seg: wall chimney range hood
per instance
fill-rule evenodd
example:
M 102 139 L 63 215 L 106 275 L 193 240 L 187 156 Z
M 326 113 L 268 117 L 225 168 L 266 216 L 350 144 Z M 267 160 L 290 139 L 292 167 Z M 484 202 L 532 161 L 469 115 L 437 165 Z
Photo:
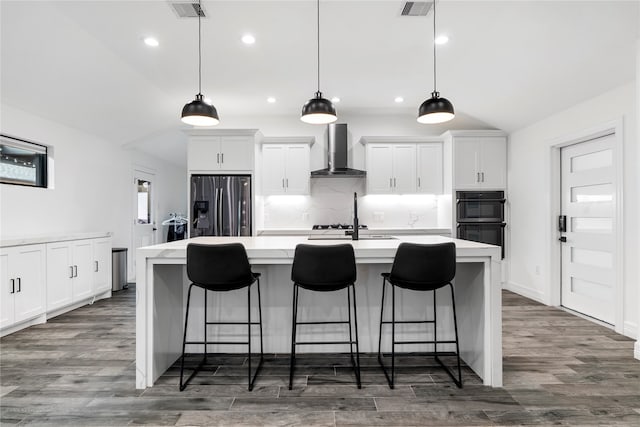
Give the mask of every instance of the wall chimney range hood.
M 348 168 L 347 163 L 347 154 L 348 150 L 347 139 L 347 124 L 340 124 L 332 123 L 327 125 L 328 143 L 328 168 L 317 170 L 311 172 L 311 178 L 355 178 L 366 177 L 366 171 Z

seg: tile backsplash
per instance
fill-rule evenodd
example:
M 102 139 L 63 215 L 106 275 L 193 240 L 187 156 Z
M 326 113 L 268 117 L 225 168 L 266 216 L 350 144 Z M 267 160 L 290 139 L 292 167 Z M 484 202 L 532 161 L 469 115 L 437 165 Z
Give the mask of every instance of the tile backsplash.
M 324 178 L 322 179 L 311 179 L 310 196 L 265 196 L 258 202 L 263 204 L 257 210 L 262 212 L 264 223 L 262 229 L 283 229 L 310 228 L 314 224 L 353 223 L 353 193 L 358 193 L 358 211 L 360 224 L 364 224 L 371 228 L 420 228 L 451 227 L 451 195 L 365 195 L 366 180 L 358 178 Z

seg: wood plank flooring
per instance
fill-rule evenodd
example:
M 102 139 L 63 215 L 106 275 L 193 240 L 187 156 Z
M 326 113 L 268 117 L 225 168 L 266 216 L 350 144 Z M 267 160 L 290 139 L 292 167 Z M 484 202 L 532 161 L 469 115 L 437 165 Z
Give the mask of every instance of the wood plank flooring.
M 389 389 L 373 355 L 362 355 L 362 390 L 357 389 L 347 359 L 340 355 L 302 355 L 298 363 L 294 389 L 288 390 L 288 355 L 269 355 L 253 392 L 248 392 L 246 385 L 246 361 L 243 357 L 227 356 L 214 359 L 206 372 L 201 372 L 182 394 L 177 389 L 179 370 L 175 365 L 160 378 L 156 386 L 143 391 L 135 389 L 135 289 L 117 292 L 114 297 L 54 318 L 50 321 L 0 339 L 0 422 L 4 425 L 106 426 L 137 425 L 193 425 L 256 426 L 261 425 L 350 426 L 541 425 L 617 425 L 640 426 L 640 362 L 632 357 L 633 341 L 610 330 L 557 309 L 545 306 L 509 292 L 503 292 L 504 358 L 504 388 L 486 388 L 467 367 L 464 371 L 464 389 L 457 389 L 432 360 L 411 355 L 400 357 L 396 390 Z

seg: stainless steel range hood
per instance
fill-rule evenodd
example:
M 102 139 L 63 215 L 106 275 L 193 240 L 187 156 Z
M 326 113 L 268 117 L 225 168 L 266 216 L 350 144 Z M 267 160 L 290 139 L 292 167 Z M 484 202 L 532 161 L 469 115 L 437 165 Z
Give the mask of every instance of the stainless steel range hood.
M 317 170 L 311 172 L 311 178 L 331 178 L 352 177 L 357 178 L 366 176 L 366 171 L 349 168 L 347 166 L 347 154 L 348 150 L 347 139 L 347 124 L 328 124 L 328 168 Z

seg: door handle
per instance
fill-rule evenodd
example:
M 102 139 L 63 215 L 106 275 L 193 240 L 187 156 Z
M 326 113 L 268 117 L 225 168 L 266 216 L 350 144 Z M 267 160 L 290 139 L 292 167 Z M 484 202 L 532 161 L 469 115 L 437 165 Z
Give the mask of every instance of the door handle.
M 394 185 L 393 185 L 395 189 L 396 185 L 396 179 L 394 176 L 393 181 Z
M 220 161 L 220 153 L 217 153 L 217 162 L 219 165 Z
M 17 291 L 18 293 L 21 292 L 21 279 L 19 276 L 17 279 L 18 285 L 18 289 Z
M 475 181 L 479 183 L 480 181 L 480 174 L 481 173 L 477 172 L 477 181 Z
M 566 215 L 560 215 L 558 218 L 558 231 L 562 232 L 566 232 Z
M 484 172 L 481 172 L 482 182 L 485 182 L 485 178 L 484 174 L 485 176 Z
M 394 187 L 393 186 L 393 178 L 390 178 L 390 188 Z
M 95 272 L 98 272 L 99 270 L 99 263 L 98 261 L 94 261 L 95 263 Z
M 73 266 L 74 272 L 74 276 L 72 277 L 77 277 L 77 265 L 75 265 Z
M 421 185 L 421 180 L 419 176 L 418 178 L 418 186 L 420 189 Z
M 286 179 L 282 178 L 282 187 L 285 188 L 285 180 Z
M 74 276 L 73 270 L 73 266 L 70 266 L 70 274 L 69 278 L 73 278 Z
M 561 236 L 558 240 L 561 242 L 565 243 L 566 241 L 567 243 L 567 239 L 566 236 Z
M 10 293 L 10 294 L 14 294 L 15 292 L 15 279 L 10 279 L 12 283 L 12 289 Z
M 286 187 L 288 188 L 288 178 L 285 179 L 286 183 Z
M 221 153 L 221 163 L 224 163 L 224 153 Z

